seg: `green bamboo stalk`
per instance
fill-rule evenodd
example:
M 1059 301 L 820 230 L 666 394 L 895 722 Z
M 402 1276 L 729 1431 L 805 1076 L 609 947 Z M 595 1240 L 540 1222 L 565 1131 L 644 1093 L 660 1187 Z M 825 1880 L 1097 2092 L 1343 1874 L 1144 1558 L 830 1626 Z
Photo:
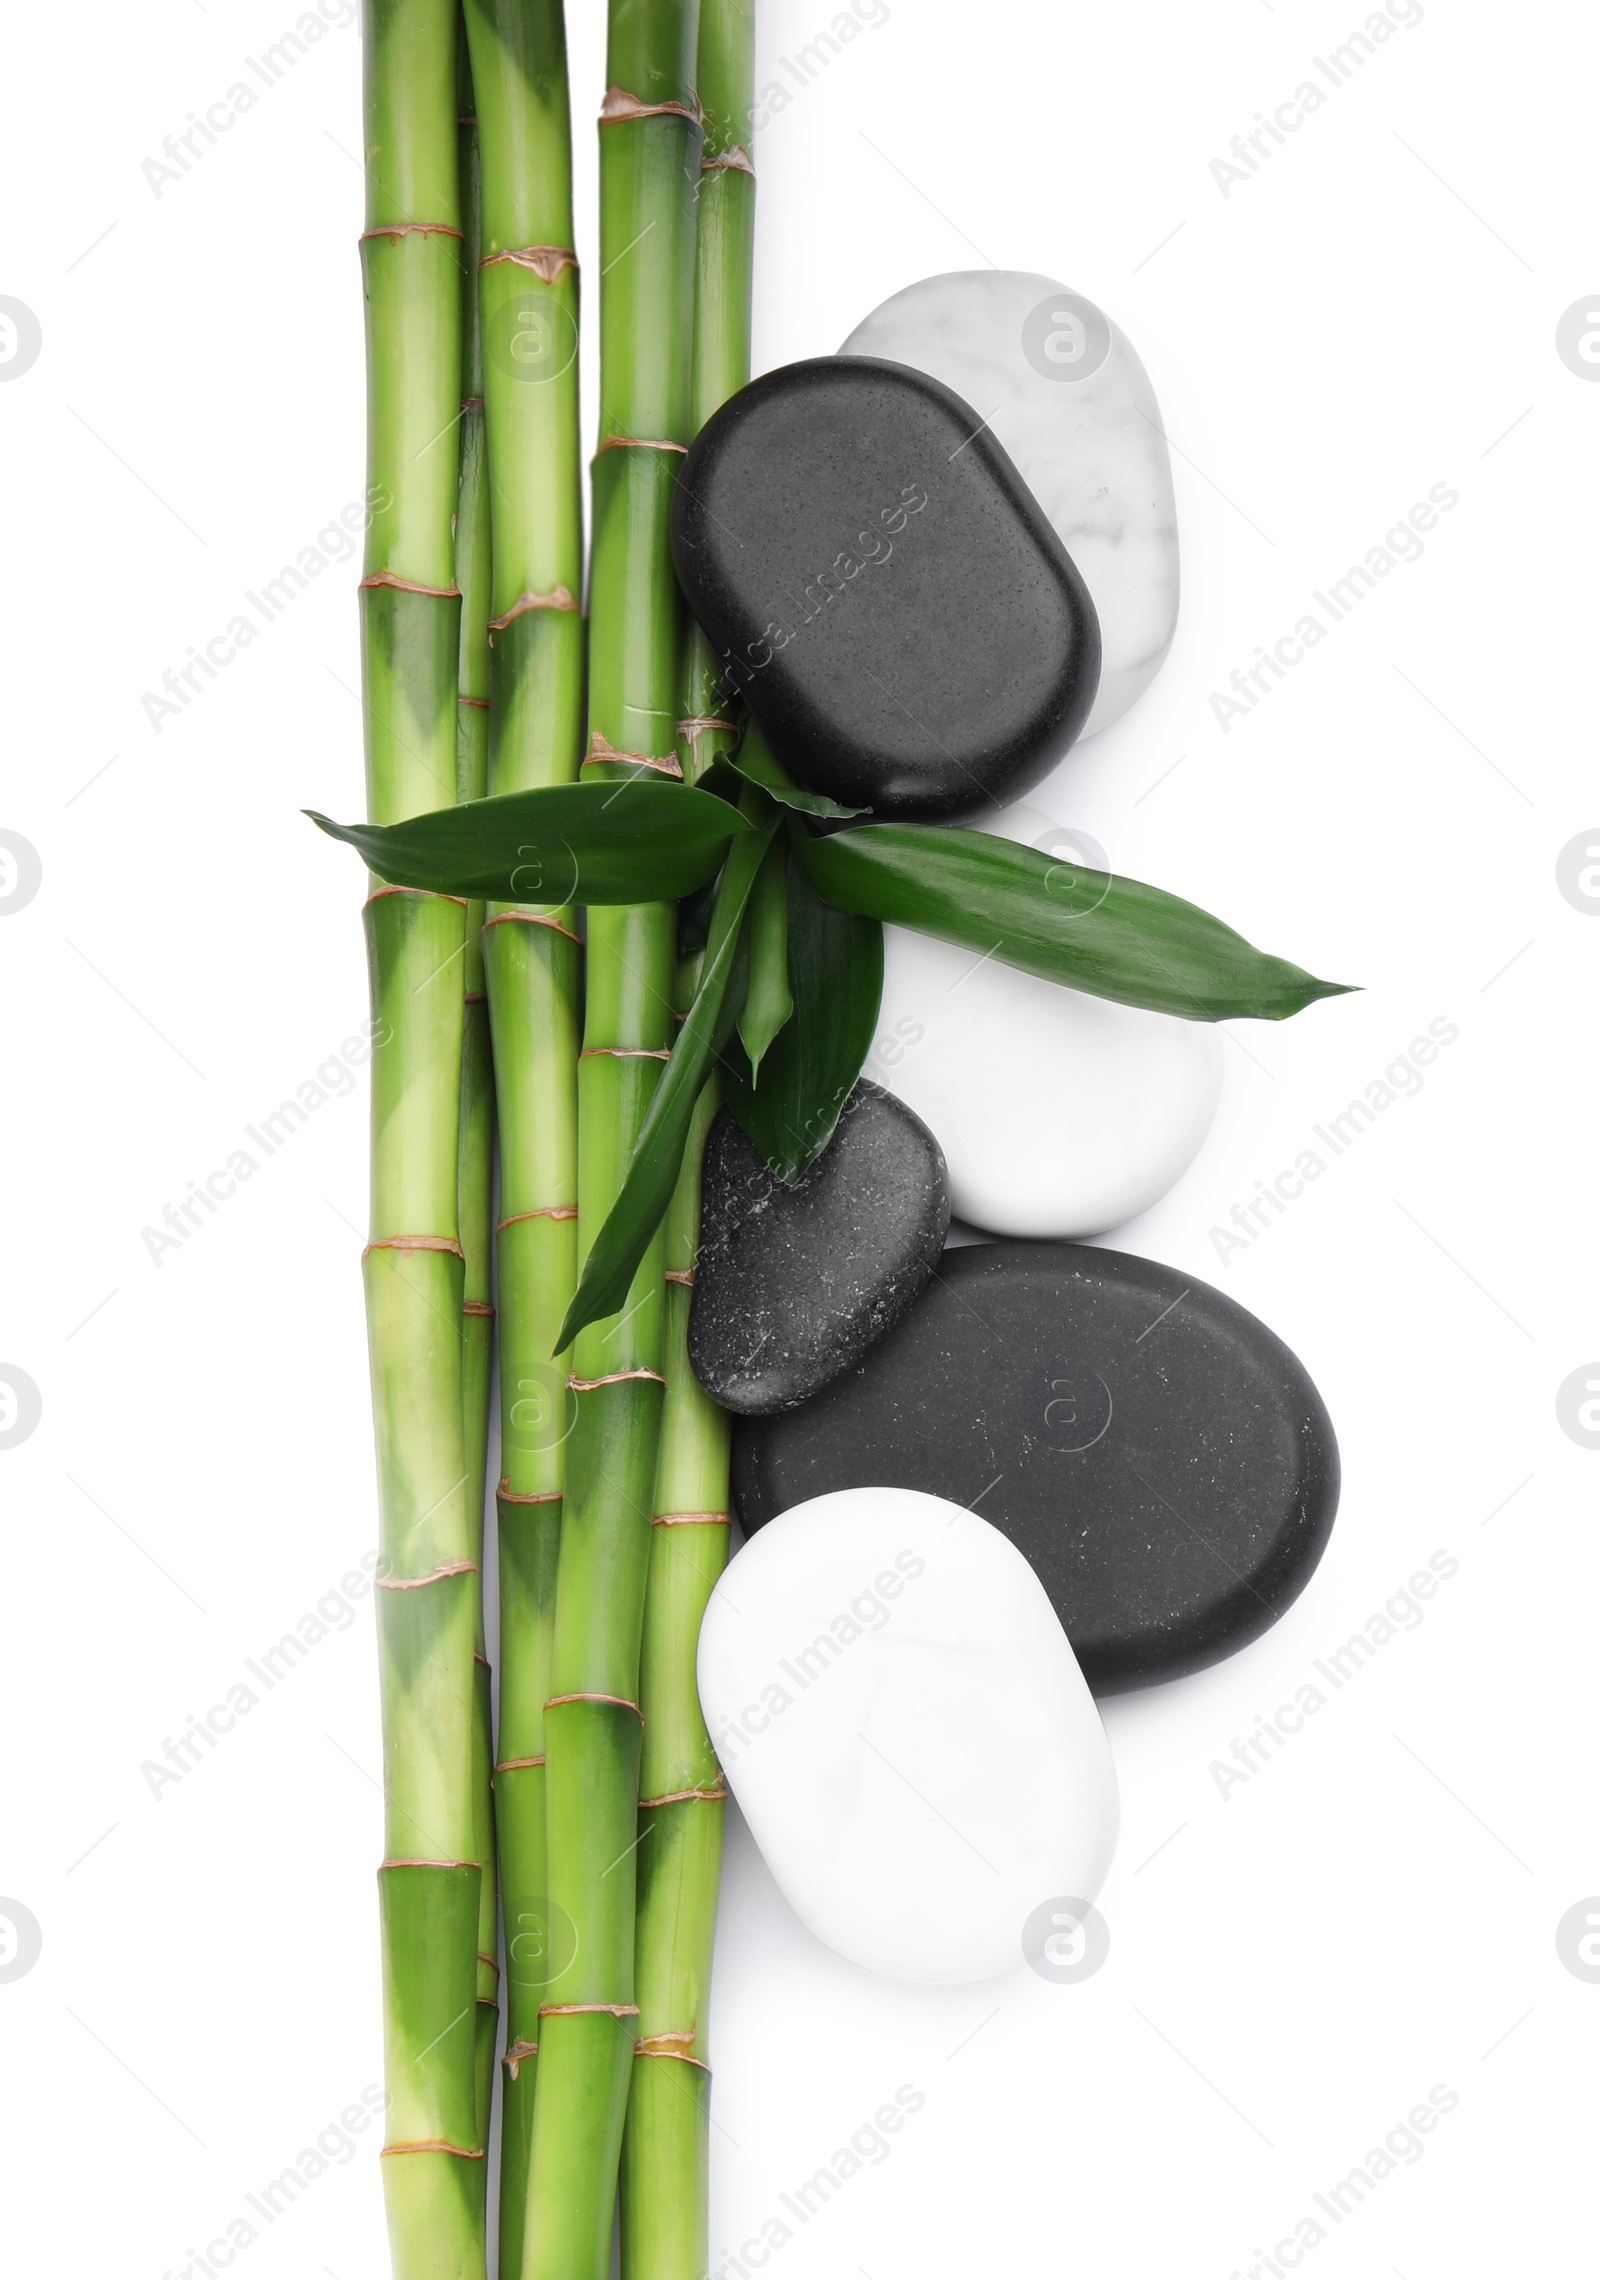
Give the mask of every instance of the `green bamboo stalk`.
M 476 1945 L 482 1870 L 474 1847 L 473 1752 L 477 1572 L 465 1442 L 458 1148 L 463 1065 L 465 909 L 456 898 L 379 888 L 365 908 L 377 1045 L 373 1057 L 372 1238 L 364 1257 L 380 1493 L 382 1563 L 378 1596 L 387 1853 L 380 1873 L 388 2124 L 383 2171 L 396 2280 L 475 2280 L 483 2271 L 483 2217 L 475 2065 Z M 370 529 L 361 591 L 369 814 L 389 823 L 451 802 L 456 788 L 460 601 L 452 524 L 457 501 L 462 239 L 457 145 L 456 26 L 451 0 L 365 0 L 364 125 L 368 207 L 362 247 L 367 316 Z
M 498 1487 L 501 1661 L 495 1792 L 505 1933 L 507 2029 L 501 2159 L 499 2272 L 508 2280 L 521 2273 L 542 2000 L 562 1943 L 554 1935 L 546 1864 L 544 1705 L 549 1692 L 566 1433 L 571 1416 L 565 1365 L 552 1351 L 577 1273 L 577 1077 L 580 953 L 574 917 L 560 906 L 561 882 L 529 871 L 529 903 L 491 905 L 483 935 L 501 1129 L 501 1222 L 498 1232 L 503 1474 Z M 572 249 L 571 141 L 561 0 L 466 0 L 466 30 L 473 61 L 482 179 L 480 314 L 493 533 L 490 787 L 497 794 L 569 782 L 582 753 L 584 648 L 577 352 L 578 270 Z
M 581 1331 L 573 1352 L 577 1418 L 570 1445 L 557 1586 L 551 1693 L 545 1725 L 551 1911 L 575 1932 L 572 1958 L 552 1981 L 543 2010 L 522 2280 L 608 2280 L 619 2151 L 634 2048 L 634 1863 L 640 1754 L 639 1659 L 663 1386 L 663 1236 L 657 1235 L 618 1314 Z M 671 489 L 689 441 L 695 198 L 701 137 L 693 82 L 698 0 L 610 0 L 607 92 L 601 115 L 601 419 L 594 472 L 587 770 L 602 778 L 681 771 L 674 747 L 682 613 L 668 547 Z M 579 1248 L 605 1224 L 670 1048 L 676 912 L 671 904 L 590 908 L 583 1060 L 579 1080 Z
M 462 315 L 462 388 L 455 543 L 456 581 L 462 596 L 458 659 L 457 798 L 462 802 L 484 798 L 488 788 L 490 525 L 476 278 L 480 231 L 479 157 L 470 68 L 463 37 L 458 43 L 459 89 L 458 154 L 464 235 Z M 494 1334 L 492 1292 L 494 1104 L 490 1027 L 481 946 L 484 905 L 469 900 L 466 913 L 465 1002 L 458 1174 L 461 1243 L 464 1251 L 463 1360 L 464 1430 L 476 1558 L 481 1569 Z M 474 1725 L 475 1851 L 483 1870 L 479 1899 L 476 2060 L 478 2144 L 488 2145 L 499 2018 L 491 1692 L 480 1583 L 475 1597 L 477 1679 Z M 480 2188 L 487 2194 L 487 2163 L 483 2165 Z
M 567 756 L 581 733 L 583 697 L 582 524 L 578 437 L 578 266 L 572 247 L 571 148 L 563 11 L 559 0 L 466 0 L 466 21 L 475 77 L 483 174 L 483 244 L 479 284 L 494 537 L 492 778 L 497 792 L 568 780 L 577 762 Z
M 727 1556 L 730 1421 L 701 1389 L 689 1364 L 687 1334 L 700 1224 L 700 1164 L 719 1093 L 714 1079 L 702 1093 L 667 1222 L 666 1406 L 658 1462 L 641 1672 L 642 1739 L 635 1985 L 640 2012 L 622 2167 L 623 2280 L 703 2280 L 709 2265 L 709 2073 L 706 2023 L 727 1794 L 697 1699 L 696 1651 L 701 1618 Z M 696 67 L 704 130 L 697 229 L 691 418 L 696 430 L 750 377 L 755 185 L 749 150 L 754 81 L 753 0 L 701 0 Z M 738 730 L 712 647 L 691 621 L 685 638 L 678 748 L 687 778 L 696 780 L 737 741 Z
M 641 1670 L 644 1729 L 639 1820 L 636 1989 L 640 2010 L 622 2166 L 622 2268 L 625 2280 L 703 2280 L 709 2266 L 709 2075 L 706 2019 L 727 1793 L 698 1702 L 695 1669 L 700 1619 L 728 1555 L 730 1418 L 700 1388 L 689 1365 L 687 1335 L 700 1223 L 700 1174 L 706 1136 L 719 1102 L 715 1079 L 703 1088 L 667 1223 L 666 1401 L 658 1464 Z
M 750 155 L 754 78 L 754 0 L 701 0 L 697 64 L 698 92 L 705 120 L 697 226 L 692 402 L 692 427 L 695 432 L 749 379 L 756 181 Z M 683 675 L 685 717 L 678 722 L 678 748 L 687 780 L 696 782 L 738 742 L 738 723 L 715 651 L 697 625 L 689 621 Z
M 501 1121 L 503 1223 L 499 1233 L 503 1474 L 498 1489 L 500 1576 L 500 1702 L 495 1789 L 501 1867 L 507 2018 L 500 2193 L 500 2270 L 504 2280 L 520 2276 L 542 2005 L 563 1946 L 549 1900 L 545 1824 L 545 1703 L 550 1693 L 557 1555 L 561 1535 L 565 1440 L 571 1405 L 563 1364 L 552 1359 L 553 1341 L 576 1281 L 576 1169 L 579 949 L 571 934 L 515 922 L 493 926 L 487 935 Z

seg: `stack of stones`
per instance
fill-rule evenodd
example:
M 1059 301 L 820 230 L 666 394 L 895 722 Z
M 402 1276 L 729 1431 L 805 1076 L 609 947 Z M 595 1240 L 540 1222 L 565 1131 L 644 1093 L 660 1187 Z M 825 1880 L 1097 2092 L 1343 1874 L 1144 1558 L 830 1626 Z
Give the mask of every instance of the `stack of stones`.
M 782 1889 L 816 1934 L 853 1960 L 908 1979 L 989 1977 L 1023 1960 L 1030 1908 L 1051 1892 L 1093 1901 L 1116 1841 L 1116 1778 L 1093 1698 L 1184 1677 L 1250 1645 L 1304 1589 L 1330 1535 L 1340 1482 L 1333 1428 L 1310 1376 L 1270 1329 L 1216 1290 L 1152 1261 L 1091 1243 L 1160 1200 L 1205 1140 L 1221 1085 L 1215 1029 L 1086 996 L 891 925 L 874 1080 L 858 1083 L 828 1147 L 794 1188 L 780 1184 L 725 1110 L 708 1143 L 689 1351 L 701 1384 L 736 1415 L 734 1498 L 748 1542 L 714 1595 L 700 1639 L 701 1698 L 731 1786 Z M 1071 747 L 1121 715 L 1155 676 L 1173 636 L 1179 587 L 1172 481 L 1154 392 L 1130 343 L 1089 301 L 1041 276 L 986 271 L 931 279 L 886 302 L 829 358 L 768 375 L 705 432 L 688 468 L 696 524 L 678 558 L 691 601 L 771 745 L 802 783 L 885 820 L 953 822 L 1042 846 L 1080 896 L 1097 852 L 1023 800 Z M 983 1240 L 946 1248 L 952 1213 Z

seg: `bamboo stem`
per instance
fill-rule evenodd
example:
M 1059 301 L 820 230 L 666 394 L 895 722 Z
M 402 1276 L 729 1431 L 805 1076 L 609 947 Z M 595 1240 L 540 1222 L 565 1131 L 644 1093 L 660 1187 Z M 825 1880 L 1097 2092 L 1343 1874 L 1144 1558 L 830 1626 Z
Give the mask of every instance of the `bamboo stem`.
M 545 1830 L 545 1732 L 570 1396 L 551 1346 L 576 1281 L 576 1169 L 576 1089 L 579 953 L 575 938 L 503 915 L 486 931 L 501 1121 L 502 1222 L 499 1238 L 503 1467 L 498 1496 L 500 1571 L 500 1711 L 495 1782 L 505 1940 L 507 2027 L 501 2187 L 501 2273 L 511 2280 L 520 2273 L 541 2006 L 558 1952 L 550 1903 Z
M 457 799 L 463 802 L 484 797 L 488 788 L 490 548 L 488 481 L 476 278 L 480 236 L 479 158 L 470 69 L 463 38 L 459 43 L 458 155 L 464 236 L 459 472 L 455 532 L 456 582 L 461 591 L 457 711 Z M 458 1173 L 461 1242 L 464 1254 L 463 1393 L 468 1489 L 477 1559 L 481 1571 L 494 1323 L 492 1299 L 494 1100 L 490 1027 L 480 940 L 483 905 L 469 901 L 466 914 L 465 1003 Z M 488 2146 L 499 2017 L 498 1994 L 491 1676 L 486 1652 L 481 1576 L 475 1596 L 477 1677 L 474 1723 L 474 1850 L 482 1866 L 478 1921 L 476 2062 L 478 2143 Z M 483 2165 L 479 2188 L 487 2195 L 487 2163 Z
M 689 1364 L 687 1334 L 700 1223 L 700 1164 L 719 1093 L 714 1079 L 702 1093 L 667 1224 L 666 1405 L 658 1463 L 641 1674 L 644 1737 L 641 1768 L 636 1985 L 640 2011 L 622 2168 L 623 2280 L 705 2280 L 709 2247 L 709 2073 L 706 2023 L 726 1806 L 721 1774 L 700 1710 L 695 1665 L 700 1621 L 727 1556 L 730 1420 L 701 1389 Z M 704 129 L 697 225 L 691 419 L 696 430 L 749 379 L 755 183 L 749 157 L 754 61 L 753 0 L 700 0 L 697 75 Z M 695 781 L 738 739 L 715 653 L 692 621 L 684 642 L 678 749 L 687 778 Z
M 663 1249 L 657 1236 L 619 1313 L 580 1332 L 573 1356 L 577 1414 L 569 1454 L 557 1587 L 551 1690 L 545 1725 L 550 1898 L 576 1935 L 571 1959 L 551 1983 L 542 2019 L 523 2280 L 608 2280 L 619 2151 L 635 2037 L 633 1946 L 640 1729 L 637 1694 L 652 1497 L 662 1401 Z M 587 772 L 605 779 L 644 771 L 680 774 L 674 748 L 681 613 L 667 537 L 672 486 L 689 438 L 694 207 L 700 135 L 693 85 L 697 0 L 612 0 L 601 144 L 601 424 L 595 467 Z M 675 909 L 658 904 L 590 909 L 579 1111 L 579 1247 L 593 1239 L 613 1205 L 671 1043 Z
M 582 727 L 584 649 L 578 405 L 578 268 L 572 248 L 571 145 L 563 14 L 560 0 L 467 0 L 466 19 L 475 77 L 483 174 L 483 236 L 479 288 L 494 538 L 492 776 L 497 793 L 570 780 Z
M 502 1225 L 499 1235 L 503 1467 L 498 1496 L 500 1571 L 500 1710 L 495 1781 L 505 1939 L 507 2034 L 502 2141 L 500 2271 L 509 2280 L 520 2274 L 542 2003 L 558 1951 L 549 1899 L 545 1825 L 545 1703 L 548 1698 L 569 1399 L 552 1343 L 576 1281 L 576 1195 L 576 1087 L 579 953 L 576 941 L 547 927 L 504 919 L 487 930 L 502 1140 Z
M 753 263 L 756 180 L 750 156 L 754 79 L 754 0 L 701 0 L 697 68 L 704 132 L 697 224 L 691 428 L 697 431 L 750 378 Z M 739 739 L 729 691 L 712 645 L 692 619 L 687 628 L 683 675 L 683 716 L 678 725 L 678 749 L 687 780 L 697 782 Z
M 703 1089 L 667 1224 L 666 1403 L 658 1463 L 641 1673 L 644 1743 L 641 1766 L 636 1984 L 639 2014 L 622 2168 L 622 2267 L 625 2280 L 703 2280 L 708 2268 L 709 2106 L 707 2016 L 725 1811 L 722 1777 L 699 1707 L 694 1665 L 701 1618 L 727 1557 L 730 1419 L 700 1388 L 688 1363 L 687 1330 L 699 1233 L 701 1161 L 719 1092 L 714 1079 Z
M 477 1575 L 465 1440 L 458 1148 L 463 1067 L 465 912 L 454 897 L 378 890 L 365 908 L 376 1038 L 373 1060 L 372 1239 L 364 1257 L 383 1540 L 378 1596 L 387 1850 L 380 1876 L 389 2116 L 383 2169 L 396 2280 L 472 2280 L 483 2271 L 481 2162 L 475 2065 L 476 1953 L 481 1882 L 472 1791 Z M 370 815 L 389 823 L 455 798 L 460 609 L 452 525 L 457 500 L 462 244 L 456 120 L 456 24 L 449 0 L 365 0 L 364 113 L 368 207 L 362 250 L 367 309 L 370 495 L 374 499 L 361 594 Z
M 497 1497 L 500 1582 L 500 1710 L 495 1779 L 505 1941 L 507 2032 L 502 2129 L 499 2268 L 504 2280 L 519 2280 L 522 2261 L 542 2003 L 561 1948 L 550 1904 L 545 1835 L 545 1729 L 570 1398 L 553 1344 L 576 1281 L 578 1007 L 581 959 L 574 916 L 556 903 L 492 904 L 482 938 L 493 1035 L 501 1140 L 501 1223 L 497 1234 L 503 1472 Z M 466 0 L 482 170 L 480 314 L 493 540 L 489 785 L 496 794 L 572 781 L 582 751 L 584 647 L 577 357 L 578 274 L 572 247 L 571 144 L 561 0 Z

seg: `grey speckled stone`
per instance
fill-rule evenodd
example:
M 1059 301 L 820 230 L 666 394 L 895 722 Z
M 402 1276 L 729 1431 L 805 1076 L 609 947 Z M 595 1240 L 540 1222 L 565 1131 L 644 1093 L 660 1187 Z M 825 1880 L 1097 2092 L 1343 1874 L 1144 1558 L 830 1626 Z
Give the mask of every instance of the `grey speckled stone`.
M 784 1187 L 726 1109 L 714 1122 L 705 1154 L 702 1232 L 689 1330 L 690 1359 L 701 1384 L 725 1407 L 748 1416 L 768 1415 L 797 1406 L 852 1366 L 896 1323 L 922 1290 L 941 1253 L 951 1215 L 945 1161 L 935 1138 L 909 1108 L 865 1080 L 851 1093 L 832 1141 L 796 1189 Z

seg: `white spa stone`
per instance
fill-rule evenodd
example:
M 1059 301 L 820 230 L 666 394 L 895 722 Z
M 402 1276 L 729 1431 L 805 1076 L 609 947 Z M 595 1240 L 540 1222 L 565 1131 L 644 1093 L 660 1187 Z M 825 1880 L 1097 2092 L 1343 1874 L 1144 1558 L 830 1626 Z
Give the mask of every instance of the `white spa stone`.
M 1048 1901 L 1092 1902 L 1111 1863 L 1118 1827 L 1118 1789 L 1105 1731 L 1064 1631 L 1030 1564 L 1003 1534 L 963 1507 L 914 1490 L 860 1487 L 814 1498 L 769 1521 L 731 1563 L 713 1592 L 699 1638 L 700 1701 L 734 1796 L 781 1891 L 809 1930 L 847 1959 L 901 1980 L 954 1984 L 997 1977 L 1025 1961 L 1024 1934 Z
M 1195 1023 L 1079 993 L 910 930 L 885 927 L 885 974 L 878 1029 L 866 1072 L 921 1117 L 945 1151 L 954 1216 L 997 1235 L 1068 1239 L 1106 1233 L 1147 1209 L 1171 1188 L 1193 1160 L 1213 1120 L 1221 1086 L 1221 1044 L 1214 1024 Z M 983 828 L 1045 849 L 1065 862 L 1095 861 L 1093 848 L 1020 803 Z
M 1100 619 L 1104 660 L 1098 694 L 1082 735 L 1091 735 L 1124 713 L 1154 677 L 1173 639 L 1179 595 L 1178 546 L 1170 461 L 1157 402 L 1143 364 L 1123 333 L 1081 296 L 1036 273 L 984 271 L 943 274 L 914 284 L 883 303 L 845 340 L 841 353 L 881 358 L 923 370 L 955 390 L 984 418 L 1046 512 L 1089 588 Z

